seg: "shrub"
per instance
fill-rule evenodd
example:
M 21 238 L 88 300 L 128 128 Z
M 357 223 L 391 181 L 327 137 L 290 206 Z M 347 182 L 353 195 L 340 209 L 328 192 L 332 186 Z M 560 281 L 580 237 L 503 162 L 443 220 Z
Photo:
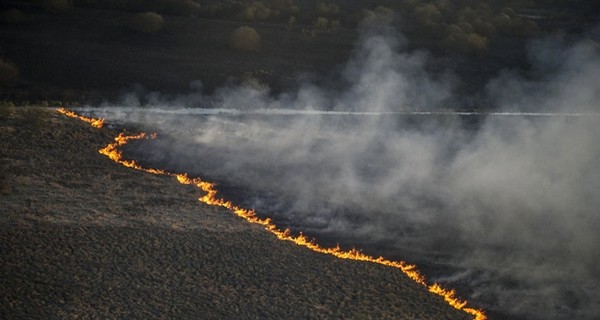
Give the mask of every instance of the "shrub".
M 70 0 L 43 0 L 42 2 L 42 6 L 47 10 L 53 12 L 60 12 L 65 11 L 70 8 L 72 4 Z
M 314 28 L 318 30 L 323 31 L 328 29 L 329 23 L 328 19 L 327 19 L 323 17 L 317 17 L 313 25 Z
M 534 21 L 526 19 L 513 19 L 513 23 L 511 26 L 511 32 L 516 35 L 524 37 L 532 36 L 536 35 L 539 31 L 539 27 Z
M 217 18 L 221 17 L 224 13 L 224 9 L 222 5 L 218 4 L 208 4 L 203 6 L 201 10 L 201 14 L 205 17 L 213 18 Z
M 461 33 L 465 32 L 457 25 L 455 24 L 451 24 L 446 27 L 446 34 L 451 35 L 449 34 L 457 33 Z
M 230 46 L 235 49 L 245 51 L 259 51 L 260 47 L 261 38 L 257 31 L 253 28 L 246 26 L 242 26 L 234 31 L 231 37 L 230 42 Z
M 417 0 L 401 0 L 397 5 L 398 9 L 404 14 L 407 14 L 413 12 L 416 6 L 417 7 L 419 5 L 419 1 Z
M 379 6 L 373 10 L 362 10 L 360 13 L 360 22 L 366 25 L 381 25 L 383 26 L 391 24 L 393 22 L 395 14 L 393 10 L 389 8 L 381 6 Z
M 17 66 L 13 62 L 9 60 L 0 58 L 0 87 L 10 86 L 15 84 L 19 79 L 19 70 Z
M 256 20 L 261 21 L 268 20 L 272 15 L 272 10 L 261 2 L 257 1 L 250 4 L 244 6 L 239 14 L 239 18 L 242 20 L 252 21 Z
M 201 13 L 201 5 L 191 0 L 157 0 L 156 5 L 157 11 L 165 14 L 169 14 L 183 16 L 193 16 Z
M 3 118 L 7 118 L 11 117 L 14 112 L 15 105 L 14 104 L 12 101 L 7 102 L 5 101 L 0 101 L 0 119 Z
M 415 26 L 420 33 L 430 36 L 435 36 L 439 34 L 441 30 L 442 15 L 440 11 L 432 4 L 428 4 L 426 5 L 421 5 L 415 8 L 412 17 L 411 17 L 415 24 Z
M 330 29 L 334 31 L 337 31 L 340 27 L 340 21 L 338 20 L 332 20 L 331 22 L 330 20 L 329 26 L 330 24 Z
M 315 10 L 317 15 L 325 17 L 333 17 L 337 16 L 340 12 L 340 8 L 338 4 L 320 2 L 317 5 Z
M 417 21 L 421 22 L 426 21 L 439 22 L 442 18 L 442 16 L 440 12 L 437 8 L 437 7 L 432 4 L 426 4 L 415 8 L 414 13 L 414 17 L 415 17 Z
M 468 22 L 464 21 L 460 21 L 457 25 L 466 33 L 470 33 L 474 32 L 474 29 L 472 25 Z
M 288 27 L 293 27 L 296 23 L 296 18 L 295 16 L 291 16 L 288 20 Z
M 255 14 L 255 19 L 261 21 L 262 21 L 266 20 L 270 18 L 272 13 L 271 9 L 263 5 L 258 5 L 260 6 L 257 6 Z
M 482 20 L 478 18 L 474 21 L 472 25 L 476 33 L 481 34 L 487 36 L 493 35 L 496 31 L 496 28 L 491 22 Z
M 493 18 L 493 23 L 496 28 L 506 28 L 510 25 L 512 20 L 510 16 L 503 12 L 498 14 Z
M 466 54 L 480 54 L 484 52 L 487 48 L 488 39 L 481 35 L 474 33 L 454 32 L 450 32 L 444 39 L 442 42 L 442 46 L 448 51 Z M 456 29 L 453 27 L 449 27 L 453 31 Z
M 10 9 L 4 11 L 0 13 L 0 23 L 7 25 L 17 24 L 22 22 L 25 18 L 24 14 L 20 10 L 16 9 Z
M 148 33 L 153 33 L 157 32 L 163 28 L 164 24 L 164 20 L 162 16 L 156 13 L 150 12 L 146 12 L 140 13 L 134 15 L 131 20 L 130 23 L 131 28 L 137 31 Z

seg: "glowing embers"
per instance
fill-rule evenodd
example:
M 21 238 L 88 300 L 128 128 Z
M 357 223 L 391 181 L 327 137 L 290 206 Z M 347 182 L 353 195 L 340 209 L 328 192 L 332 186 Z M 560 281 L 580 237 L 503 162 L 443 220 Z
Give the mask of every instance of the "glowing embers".
M 207 194 L 197 199 L 201 202 L 210 205 L 223 207 L 249 222 L 261 225 L 268 231 L 274 234 L 280 240 L 289 241 L 319 253 L 329 254 L 342 259 L 346 259 L 371 262 L 399 269 L 411 279 L 417 283 L 427 287 L 428 291 L 444 298 L 445 302 L 455 308 L 473 316 L 475 320 L 483 320 L 487 319 L 483 311 L 467 307 L 467 301 L 458 299 L 455 295 L 455 291 L 446 289 L 435 283 L 428 285 L 424 276 L 417 270 L 415 265 L 408 264 L 403 261 L 393 261 L 380 257 L 369 256 L 356 249 L 344 250 L 338 246 L 331 248 L 322 247 L 302 234 L 294 236 L 289 229 L 281 230 L 268 218 L 260 219 L 254 210 L 242 208 L 219 197 L 218 192 L 214 184 L 197 178 L 190 178 L 184 173 L 171 173 L 161 169 L 145 168 L 140 165 L 134 160 L 123 159 L 122 153 L 118 148 L 132 140 L 155 139 L 157 134 L 149 134 L 143 133 L 128 135 L 121 133 L 115 138 L 113 143 L 108 144 L 105 148 L 99 150 L 99 152 L 114 161 L 127 167 L 154 174 L 173 176 L 182 184 L 194 185 Z M 93 125 L 97 123 L 103 124 L 103 120 L 84 117 L 62 108 L 57 111 L 71 117 L 80 119 Z
M 70 117 L 79 119 L 83 121 L 88 123 L 94 127 L 98 128 L 102 128 L 104 124 L 104 119 L 99 119 L 91 118 L 79 115 L 71 111 L 64 108 L 60 108 L 56 110 L 56 111 Z

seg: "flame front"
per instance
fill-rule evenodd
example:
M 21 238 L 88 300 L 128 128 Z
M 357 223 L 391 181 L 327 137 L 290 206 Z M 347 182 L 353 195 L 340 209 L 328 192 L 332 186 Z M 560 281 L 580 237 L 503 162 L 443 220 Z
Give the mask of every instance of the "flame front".
M 99 119 L 87 117 L 76 114 L 76 113 L 65 108 L 60 108 L 56 110 L 56 111 L 65 115 L 69 117 L 76 118 L 83 121 L 88 123 L 94 127 L 98 128 L 102 128 L 104 124 L 104 119 Z
M 254 210 L 246 209 L 236 205 L 219 197 L 215 184 L 196 178 L 190 178 L 186 173 L 172 173 L 164 170 L 144 167 L 140 165 L 134 160 L 125 160 L 119 148 L 132 140 L 152 139 L 156 138 L 156 134 L 147 134 L 143 132 L 135 135 L 128 135 L 121 133 L 115 138 L 113 143 L 108 144 L 105 148 L 99 150 L 99 152 L 114 161 L 127 167 L 133 168 L 137 170 L 154 174 L 173 176 L 182 184 L 196 186 L 206 194 L 199 198 L 200 202 L 210 205 L 223 207 L 251 223 L 261 225 L 268 231 L 275 235 L 278 239 L 292 242 L 300 246 L 305 247 L 316 252 L 332 255 L 338 258 L 370 262 L 396 268 L 400 270 L 415 282 L 426 287 L 432 293 L 442 297 L 446 303 L 455 308 L 473 316 L 475 320 L 483 320 L 488 319 L 482 310 L 467 307 L 468 301 L 457 298 L 454 290 L 449 290 L 436 283 L 427 284 L 425 277 L 417 270 L 416 266 L 402 261 L 392 261 L 380 256 L 376 258 L 365 254 L 354 248 L 350 250 L 343 250 L 338 246 L 330 248 L 323 247 L 301 233 L 293 236 L 289 229 L 280 229 L 268 218 L 260 218 Z M 85 117 L 63 108 L 56 110 L 70 117 L 77 118 L 99 128 L 103 126 L 104 120 Z

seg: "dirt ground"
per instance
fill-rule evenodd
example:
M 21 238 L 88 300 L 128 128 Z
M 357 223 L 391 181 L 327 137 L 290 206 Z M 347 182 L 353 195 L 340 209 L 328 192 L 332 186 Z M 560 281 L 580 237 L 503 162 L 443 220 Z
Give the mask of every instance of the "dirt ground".
M 263 319 L 332 318 L 377 319 L 470 319 L 467 315 L 446 305 L 441 298 L 428 293 L 425 288 L 411 281 L 398 270 L 373 264 L 342 260 L 279 241 L 272 235 L 222 209 L 206 206 L 197 201 L 200 191 L 192 187 L 181 185 L 170 177 L 147 174 L 120 166 L 96 152 L 117 134 L 117 129 L 97 129 L 49 110 L 37 108 L 4 109 L 0 116 L 0 263 L 0 319 L 144 318 Z

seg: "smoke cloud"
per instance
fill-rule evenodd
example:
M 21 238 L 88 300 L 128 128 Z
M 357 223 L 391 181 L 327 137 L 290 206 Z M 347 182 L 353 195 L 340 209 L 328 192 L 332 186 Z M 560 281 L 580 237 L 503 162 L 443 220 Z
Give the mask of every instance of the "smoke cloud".
M 219 182 L 228 196 L 245 205 L 275 218 L 278 223 L 321 237 L 436 267 L 433 279 L 465 290 L 475 302 L 506 314 L 534 319 L 592 319 L 600 313 L 600 212 L 600 104 L 600 48 L 593 38 L 573 40 L 550 38 L 536 40 L 529 45 L 532 71 L 526 76 L 507 69 L 487 84 L 485 99 L 505 114 L 479 115 L 409 113 L 413 110 L 436 110 L 466 98 L 453 95 L 458 80 L 450 72 L 432 75 L 426 71 L 430 58 L 426 51 L 406 52 L 405 40 L 381 29 L 377 33 L 365 31 L 340 79 L 345 89 L 331 92 L 307 83 L 292 91 L 273 97 L 265 86 L 248 85 L 225 87 L 210 96 L 202 95 L 200 83 L 194 84 L 194 93 L 183 96 L 165 96 L 140 90 L 125 97 L 122 103 L 90 110 L 109 119 L 141 123 L 166 136 L 130 150 L 131 154 L 145 161 L 175 170 L 193 173 Z

